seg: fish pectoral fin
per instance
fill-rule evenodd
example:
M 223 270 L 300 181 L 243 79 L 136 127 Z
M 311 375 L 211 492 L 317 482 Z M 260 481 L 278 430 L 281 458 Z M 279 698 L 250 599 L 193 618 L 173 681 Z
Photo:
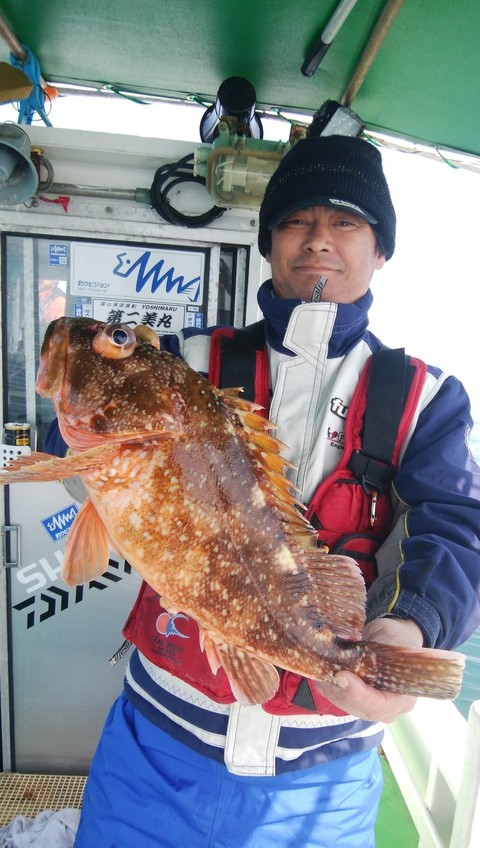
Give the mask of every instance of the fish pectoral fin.
M 36 465 L 38 462 L 56 459 L 59 459 L 54 455 L 38 451 L 32 451 L 28 454 L 20 455 L 9 463 L 7 467 L 10 469 L 17 469 L 29 466 Z
M 8 465 L 0 469 L 0 484 L 6 485 L 12 483 L 21 482 L 42 481 L 48 481 L 60 479 L 64 476 L 62 470 L 65 459 L 41 452 L 33 452 L 30 454 L 21 456 L 15 459 Z
M 62 578 L 69 585 L 79 585 L 102 575 L 108 569 L 110 544 L 106 529 L 91 500 L 87 497 L 69 530 L 62 568 Z
M 0 469 L 0 484 L 4 485 L 23 482 L 46 482 L 69 478 L 108 462 L 119 449 L 114 444 L 106 444 L 78 454 L 59 457 L 37 452 L 28 455 L 15 460 L 7 467 Z
M 213 639 L 217 656 L 226 674 L 236 700 L 245 705 L 262 704 L 273 698 L 278 689 L 280 680 L 278 671 L 272 663 L 259 658 L 232 645 L 216 643 Z

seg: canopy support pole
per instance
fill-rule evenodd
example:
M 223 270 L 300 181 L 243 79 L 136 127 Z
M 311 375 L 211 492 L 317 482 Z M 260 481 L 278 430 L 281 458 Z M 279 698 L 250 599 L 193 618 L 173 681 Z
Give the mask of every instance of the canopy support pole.
M 353 75 L 342 97 L 341 101 L 342 105 L 349 107 L 355 98 L 369 71 L 380 49 L 382 44 L 388 33 L 403 4 L 403 0 L 387 0 L 354 71 Z

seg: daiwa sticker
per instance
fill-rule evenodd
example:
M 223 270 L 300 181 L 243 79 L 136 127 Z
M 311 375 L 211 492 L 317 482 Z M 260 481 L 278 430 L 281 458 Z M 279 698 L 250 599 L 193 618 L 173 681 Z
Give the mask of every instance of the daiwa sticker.
M 66 536 L 78 512 L 78 508 L 76 504 L 72 504 L 42 520 L 41 523 L 52 540 L 57 541 Z

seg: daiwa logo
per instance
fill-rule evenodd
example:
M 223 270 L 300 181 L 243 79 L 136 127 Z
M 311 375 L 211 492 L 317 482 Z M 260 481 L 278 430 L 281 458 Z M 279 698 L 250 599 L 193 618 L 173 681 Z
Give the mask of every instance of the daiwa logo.
M 72 524 L 78 512 L 78 507 L 73 503 L 61 511 L 60 511 L 49 516 L 41 521 L 41 523 L 52 540 L 57 541 L 67 535 Z
M 151 282 L 150 290 L 153 295 L 162 285 L 167 293 L 175 290 L 178 295 L 186 296 L 190 302 L 195 303 L 199 301 L 201 277 L 197 276 L 190 280 L 186 281 L 183 275 L 175 276 L 177 272 L 174 267 L 164 268 L 165 260 L 161 259 L 149 267 L 152 254 L 148 249 L 134 261 L 129 257 L 127 251 L 117 254 L 118 263 L 113 270 L 114 275 L 126 278 L 136 274 L 136 293 L 141 292 L 149 281 Z
M 127 561 L 120 563 L 109 557 L 108 568 L 99 578 L 71 588 L 53 584 L 49 584 L 49 580 L 57 581 L 60 573 L 63 560 L 63 551 L 58 550 L 53 554 L 58 563 L 54 566 L 45 558 L 41 558 L 38 562 L 34 562 L 20 569 L 15 576 L 25 589 L 26 597 L 17 603 L 13 604 L 14 609 L 25 616 L 25 625 L 27 630 L 32 628 L 77 605 L 88 597 L 90 590 L 104 591 L 107 587 L 119 582 L 131 573 L 132 569 Z

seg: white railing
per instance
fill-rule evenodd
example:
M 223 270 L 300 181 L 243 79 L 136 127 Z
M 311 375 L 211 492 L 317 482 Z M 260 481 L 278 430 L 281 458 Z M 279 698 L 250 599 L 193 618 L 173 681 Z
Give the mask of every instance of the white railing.
M 383 747 L 387 758 L 419 834 L 418 848 L 480 848 L 480 701 L 476 701 L 470 708 L 468 725 L 453 703 L 419 699 L 414 710 L 387 727 Z

